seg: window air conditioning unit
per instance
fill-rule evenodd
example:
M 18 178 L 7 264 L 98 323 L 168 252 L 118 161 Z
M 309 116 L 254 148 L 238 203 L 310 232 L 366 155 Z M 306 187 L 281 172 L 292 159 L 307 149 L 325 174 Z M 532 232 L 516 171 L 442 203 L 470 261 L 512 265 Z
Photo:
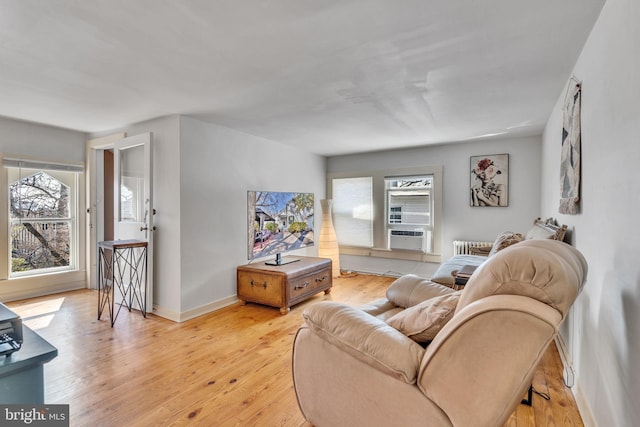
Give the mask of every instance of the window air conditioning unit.
M 389 249 L 413 250 L 423 252 L 425 251 L 425 230 L 389 230 Z

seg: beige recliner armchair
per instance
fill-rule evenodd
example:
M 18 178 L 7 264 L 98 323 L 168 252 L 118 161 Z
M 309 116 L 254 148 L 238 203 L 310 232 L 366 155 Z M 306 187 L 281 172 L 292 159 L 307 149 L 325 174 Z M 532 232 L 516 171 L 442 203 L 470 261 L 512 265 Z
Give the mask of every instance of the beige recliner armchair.
M 300 408 L 306 419 L 316 426 L 500 426 L 509 418 L 530 386 L 534 371 L 583 285 L 587 271 L 586 260 L 576 249 L 564 243 L 551 240 L 533 240 L 516 244 L 491 257 L 478 268 L 460 294 L 452 316 L 427 345 L 421 345 L 384 321 L 427 298 L 452 294 L 454 290 L 423 280 L 399 279 L 399 286 L 392 285 L 386 298 L 359 309 L 335 302 L 321 302 L 308 307 L 304 313 L 305 322 L 296 335 L 293 352 L 293 378 Z

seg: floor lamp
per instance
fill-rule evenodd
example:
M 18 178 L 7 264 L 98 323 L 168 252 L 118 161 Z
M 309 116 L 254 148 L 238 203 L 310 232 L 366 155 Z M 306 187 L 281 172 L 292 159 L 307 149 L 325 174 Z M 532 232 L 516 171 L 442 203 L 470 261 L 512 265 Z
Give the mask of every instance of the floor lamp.
M 340 277 L 340 269 L 339 248 L 332 220 L 332 199 L 324 199 L 320 201 L 322 210 L 322 226 L 320 231 L 318 251 L 319 257 L 326 258 L 330 258 L 332 261 L 332 277 Z

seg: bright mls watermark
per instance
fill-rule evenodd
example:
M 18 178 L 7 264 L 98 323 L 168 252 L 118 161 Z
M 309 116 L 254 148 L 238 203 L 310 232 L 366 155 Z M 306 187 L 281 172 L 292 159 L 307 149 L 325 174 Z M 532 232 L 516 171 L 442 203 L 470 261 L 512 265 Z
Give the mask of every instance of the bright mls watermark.
M 33 405 L 25 404 L 0 404 L 0 426 L 19 426 L 54 427 L 69 427 L 69 405 L 60 404 L 52 405 L 37 404 Z

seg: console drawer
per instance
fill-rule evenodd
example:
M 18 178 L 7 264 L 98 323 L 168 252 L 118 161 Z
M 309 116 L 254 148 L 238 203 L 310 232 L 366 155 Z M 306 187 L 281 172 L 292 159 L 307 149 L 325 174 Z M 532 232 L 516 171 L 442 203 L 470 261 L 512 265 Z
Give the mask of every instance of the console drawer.
M 331 272 L 330 268 L 328 271 L 326 269 L 315 273 L 289 281 L 290 300 L 294 304 L 298 298 L 303 298 L 308 294 L 314 294 L 326 288 L 328 282 L 330 285 Z

